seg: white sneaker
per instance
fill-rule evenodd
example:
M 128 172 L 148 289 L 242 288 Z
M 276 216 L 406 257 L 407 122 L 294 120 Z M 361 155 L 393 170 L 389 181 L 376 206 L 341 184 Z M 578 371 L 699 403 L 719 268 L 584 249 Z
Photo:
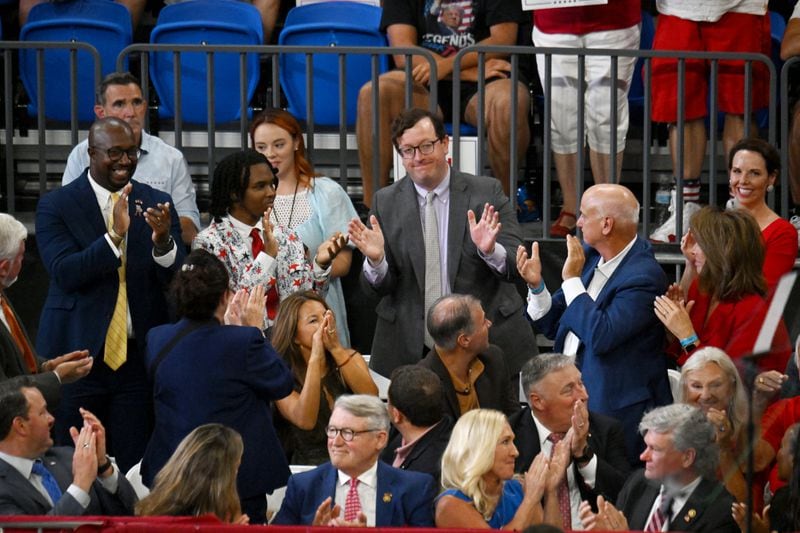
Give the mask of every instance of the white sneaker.
M 679 238 L 676 234 L 676 220 L 675 203 L 676 193 L 673 189 L 669 210 L 671 214 L 664 224 L 657 228 L 649 237 L 652 242 L 661 243 L 673 243 L 678 242 Z M 688 229 L 691 216 L 701 208 L 696 202 L 686 202 L 683 206 L 683 221 L 682 228 L 685 233 Z
M 800 246 L 800 216 L 793 216 L 790 218 L 790 222 L 795 228 L 798 232 L 798 242 Z

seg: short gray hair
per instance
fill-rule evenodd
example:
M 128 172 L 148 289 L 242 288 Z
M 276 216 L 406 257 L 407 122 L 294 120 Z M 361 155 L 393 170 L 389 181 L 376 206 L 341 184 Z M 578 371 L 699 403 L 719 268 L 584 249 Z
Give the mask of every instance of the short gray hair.
M 521 385 L 526 398 L 529 398 L 530 394 L 532 388 L 550 373 L 574 364 L 574 357 L 565 355 L 560 353 L 545 353 L 533 357 L 526 362 L 521 370 Z
M 337 398 L 334 405 L 334 409 L 339 408 L 356 417 L 367 419 L 369 429 L 380 430 L 389 431 L 390 423 L 387 407 L 381 399 L 376 396 L 361 394 L 354 394 L 350 395 L 342 395 Z
M 474 305 L 481 306 L 480 301 L 472 295 L 451 294 L 439 298 L 431 306 L 428 312 L 426 322 L 428 331 L 436 345 L 446 350 L 452 350 L 456 347 L 457 339 L 463 333 L 470 335 L 475 329 L 472 318 L 472 310 Z
M 684 452 L 692 448 L 695 452 L 695 460 L 692 468 L 701 476 L 708 479 L 715 479 L 716 471 L 719 461 L 719 447 L 716 442 L 715 430 L 704 414 L 699 408 L 686 404 L 679 403 L 656 408 L 644 415 L 639 427 L 640 434 L 645 435 L 649 430 L 660 434 L 671 433 L 673 445 L 679 451 Z
M 27 230 L 23 224 L 11 215 L 4 213 L 0 213 L 0 260 L 10 260 L 14 259 L 19 251 L 21 242 L 27 238 L 28 234 Z

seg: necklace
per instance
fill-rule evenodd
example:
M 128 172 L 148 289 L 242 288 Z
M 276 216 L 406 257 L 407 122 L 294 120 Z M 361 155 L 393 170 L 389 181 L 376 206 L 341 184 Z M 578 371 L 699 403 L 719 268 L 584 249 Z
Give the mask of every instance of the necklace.
M 292 201 L 290 209 L 290 213 L 288 219 L 288 221 L 285 227 L 288 229 L 291 229 L 291 224 L 293 216 L 295 206 L 296 196 L 298 192 L 299 180 L 296 180 L 294 191 L 292 197 Z M 276 211 L 273 210 L 273 214 L 275 218 L 276 224 L 281 225 Z

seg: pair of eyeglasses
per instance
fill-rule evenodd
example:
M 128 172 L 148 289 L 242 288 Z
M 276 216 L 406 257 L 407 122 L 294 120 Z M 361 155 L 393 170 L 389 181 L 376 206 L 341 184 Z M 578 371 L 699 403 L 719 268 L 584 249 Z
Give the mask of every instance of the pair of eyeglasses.
M 403 159 L 413 159 L 417 150 L 423 155 L 428 155 L 433 153 L 435 144 L 443 139 L 436 139 L 436 140 L 424 142 L 416 146 L 403 146 L 396 149 Z
M 353 430 L 349 428 L 339 428 L 332 426 L 327 426 L 325 429 L 327 437 L 330 439 L 335 439 L 337 435 L 341 435 L 342 439 L 347 442 L 352 441 L 357 435 L 370 432 L 381 431 L 377 429 L 370 429 L 359 431 Z
M 137 160 L 141 154 L 141 150 L 138 148 L 132 148 L 125 150 L 118 148 L 114 147 L 107 149 L 100 148 L 96 147 L 91 147 L 94 149 L 100 151 L 105 152 L 111 161 L 117 161 L 122 158 L 123 154 L 127 155 L 128 159 L 132 161 Z

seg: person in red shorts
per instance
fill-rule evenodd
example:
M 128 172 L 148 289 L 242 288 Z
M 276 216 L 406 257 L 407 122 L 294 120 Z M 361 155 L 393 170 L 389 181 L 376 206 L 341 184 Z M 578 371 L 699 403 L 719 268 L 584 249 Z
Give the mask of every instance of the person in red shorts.
M 770 53 L 770 28 L 766 1 L 760 0 L 657 0 L 657 7 L 660 14 L 653 44 L 654 50 L 680 50 L 714 52 Z M 706 129 L 704 120 L 708 114 L 707 106 L 711 99 L 708 90 L 711 79 L 711 61 L 694 59 L 685 61 L 684 112 L 684 150 L 682 164 L 678 159 L 677 105 L 680 88 L 677 83 L 678 61 L 673 59 L 655 58 L 652 62 L 652 120 L 669 124 L 669 142 L 674 174 L 682 177 L 679 181 L 683 191 L 683 228 L 688 227 L 688 219 L 697 210 L 700 197 L 700 180 L 706 149 Z M 717 82 L 716 109 L 724 113 L 723 146 L 726 154 L 736 141 L 744 137 L 745 89 L 744 60 L 720 60 L 717 64 Z M 768 106 L 769 92 L 769 78 L 764 63 L 752 62 L 752 70 L 750 111 Z M 673 242 L 679 239 L 676 228 L 676 209 L 673 201 L 671 217 L 649 237 L 654 241 Z

